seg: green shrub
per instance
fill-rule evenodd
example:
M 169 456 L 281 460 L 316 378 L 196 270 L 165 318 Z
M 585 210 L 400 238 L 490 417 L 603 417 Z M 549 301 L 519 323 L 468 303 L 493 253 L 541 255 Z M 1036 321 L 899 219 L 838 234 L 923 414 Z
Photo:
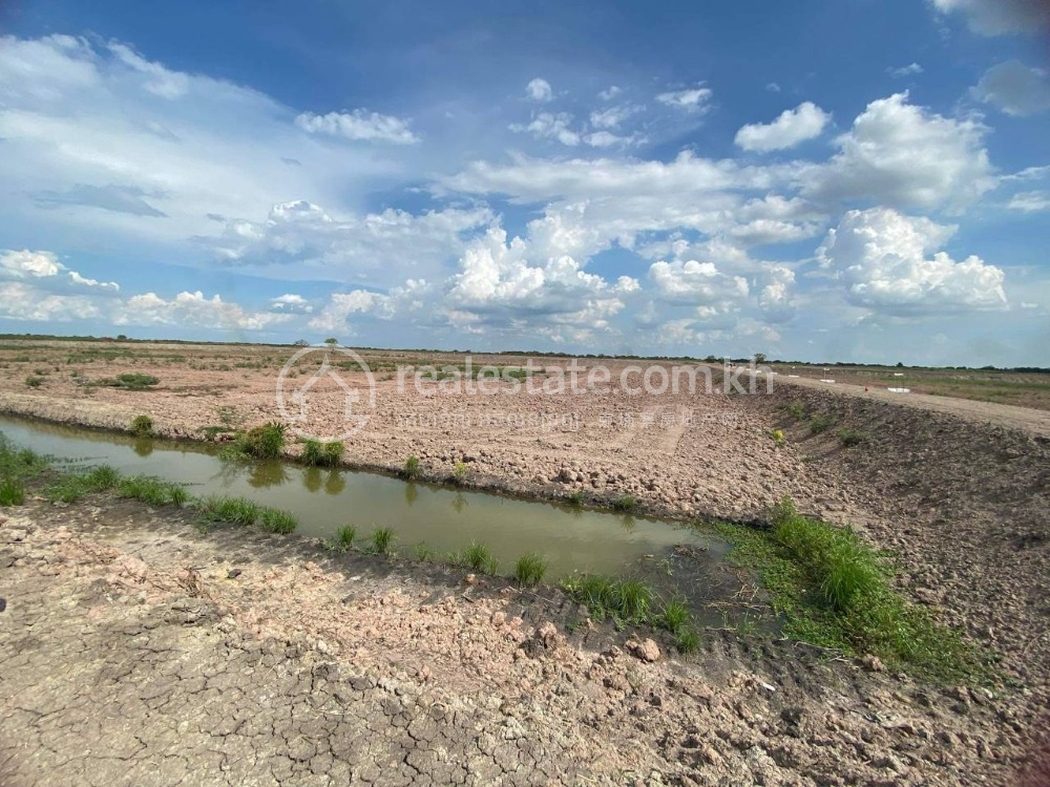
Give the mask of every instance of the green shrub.
M 285 442 L 286 426 L 278 422 L 270 422 L 266 424 L 254 427 L 246 432 L 238 435 L 231 445 L 224 449 L 220 456 L 225 459 L 236 458 L 275 459 L 282 457 Z
M 339 464 L 345 449 L 344 443 L 337 441 L 323 443 L 312 439 L 304 439 L 301 461 L 305 464 L 312 466 L 335 466 Z
M 585 498 L 584 494 L 582 490 L 575 490 L 568 496 L 568 500 L 571 505 L 578 507 L 583 505 Z
M 0 483 L 0 506 L 18 506 L 24 504 L 25 496 L 24 485 L 20 478 L 5 476 Z
M 420 473 L 420 461 L 418 457 L 414 455 L 410 455 L 406 460 L 403 470 L 404 477 L 408 479 L 416 479 Z
M 637 505 L 637 500 L 633 495 L 627 494 L 623 494 L 614 499 L 612 503 L 613 509 L 620 512 L 629 512 L 634 510 Z
M 805 419 L 807 414 L 806 409 L 802 402 L 796 401 L 791 401 L 785 408 L 788 414 L 796 421 L 801 421 Z
M 25 386 L 32 388 L 38 388 L 45 382 L 45 378 L 38 376 L 27 376 L 25 379 Z
M 392 528 L 375 528 L 370 537 L 372 552 L 379 555 L 389 554 L 395 538 Z
M 352 549 L 354 541 L 356 537 L 356 528 L 352 525 L 348 524 L 337 528 L 335 539 L 336 546 L 343 551 L 348 551 Z
M 852 447 L 861 444 L 867 440 L 867 435 L 862 431 L 852 428 L 845 428 L 838 431 L 837 435 L 842 446 L 847 447 Z
M 453 473 L 454 480 L 458 483 L 462 484 L 466 480 L 468 473 L 468 466 L 463 462 L 456 462 Z
M 152 436 L 153 432 L 153 421 L 148 415 L 139 415 L 133 419 L 130 426 L 130 430 L 136 437 L 143 438 Z
M 547 561 L 543 556 L 537 553 L 529 553 L 519 557 L 515 565 L 514 576 L 518 586 L 523 588 L 539 584 L 542 580 L 547 568 Z
M 773 429 L 770 433 L 776 447 L 782 447 L 785 443 L 786 440 L 784 431 L 780 429 Z
M 264 530 L 275 533 L 284 534 L 292 533 L 296 528 L 298 523 L 295 517 L 291 514 L 285 511 L 278 509 L 266 507 L 261 509 L 261 526 Z

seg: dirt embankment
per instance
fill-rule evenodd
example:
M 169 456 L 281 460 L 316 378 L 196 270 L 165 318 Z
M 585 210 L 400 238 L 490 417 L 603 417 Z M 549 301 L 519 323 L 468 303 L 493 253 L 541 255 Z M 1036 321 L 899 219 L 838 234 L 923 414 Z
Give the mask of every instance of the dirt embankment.
M 587 623 L 586 615 L 555 593 L 538 600 L 512 590 L 464 584 L 462 575 L 387 563 L 363 556 L 330 556 L 300 540 L 225 531 L 199 535 L 175 512 L 155 513 L 141 506 L 97 500 L 69 508 L 35 502 L 0 521 L 0 592 L 6 600 L 0 639 L 0 782 L 7 787 L 64 784 L 206 785 L 439 784 L 911 785 L 1009 783 L 1026 741 L 1025 720 L 985 689 L 938 691 L 839 661 L 821 663 L 799 647 L 708 631 L 701 654 L 681 660 L 624 641 L 625 635 Z

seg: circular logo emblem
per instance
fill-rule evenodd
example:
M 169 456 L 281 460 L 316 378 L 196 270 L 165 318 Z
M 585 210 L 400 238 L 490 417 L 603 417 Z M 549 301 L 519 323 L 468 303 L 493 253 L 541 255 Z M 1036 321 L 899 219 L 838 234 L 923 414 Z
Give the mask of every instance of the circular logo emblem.
M 300 437 L 326 442 L 345 440 L 364 428 L 376 406 L 375 379 L 367 363 L 353 350 L 337 346 L 310 346 L 297 351 L 283 366 L 277 380 L 276 389 L 276 401 L 280 415 Z M 321 362 L 309 367 L 299 362 L 311 355 L 321 355 Z

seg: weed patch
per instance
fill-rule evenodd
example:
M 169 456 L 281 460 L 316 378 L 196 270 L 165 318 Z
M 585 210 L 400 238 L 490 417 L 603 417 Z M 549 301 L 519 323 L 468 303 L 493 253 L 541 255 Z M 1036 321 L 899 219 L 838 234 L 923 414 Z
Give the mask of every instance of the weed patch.
M 265 507 L 261 509 L 260 522 L 262 529 L 272 533 L 285 534 L 291 533 L 297 528 L 298 524 L 297 520 L 291 513 L 278 509 Z
M 547 560 L 541 555 L 537 553 L 529 553 L 519 557 L 515 565 L 514 577 L 519 587 L 523 588 L 539 584 L 542 580 L 547 568 Z

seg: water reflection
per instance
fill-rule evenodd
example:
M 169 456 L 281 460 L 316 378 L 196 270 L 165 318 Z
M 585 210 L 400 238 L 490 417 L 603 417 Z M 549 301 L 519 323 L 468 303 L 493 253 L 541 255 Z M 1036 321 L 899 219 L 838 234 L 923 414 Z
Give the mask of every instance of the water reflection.
M 456 492 L 451 503 L 451 507 L 458 513 L 462 513 L 469 505 L 468 501 L 462 492 Z
M 327 494 L 334 495 L 341 493 L 346 488 L 346 481 L 342 473 L 337 470 L 331 470 L 324 484 L 324 489 Z
M 635 518 L 631 514 L 626 514 L 622 516 L 620 524 L 623 529 L 628 532 L 633 532 L 637 525 Z
M 150 438 L 137 438 L 133 445 L 133 449 L 136 454 L 141 457 L 147 457 L 152 454 L 154 449 L 153 440 Z
M 320 490 L 324 484 L 323 474 L 319 468 L 315 467 L 308 467 L 303 474 L 303 483 L 306 489 L 310 492 L 316 492 Z
M 254 488 L 261 489 L 283 484 L 290 479 L 285 465 L 278 461 L 267 461 L 265 462 L 258 462 L 250 466 L 247 482 Z
M 419 496 L 419 491 L 415 482 L 410 481 L 405 484 L 405 500 L 407 505 L 411 506 L 415 503 Z

